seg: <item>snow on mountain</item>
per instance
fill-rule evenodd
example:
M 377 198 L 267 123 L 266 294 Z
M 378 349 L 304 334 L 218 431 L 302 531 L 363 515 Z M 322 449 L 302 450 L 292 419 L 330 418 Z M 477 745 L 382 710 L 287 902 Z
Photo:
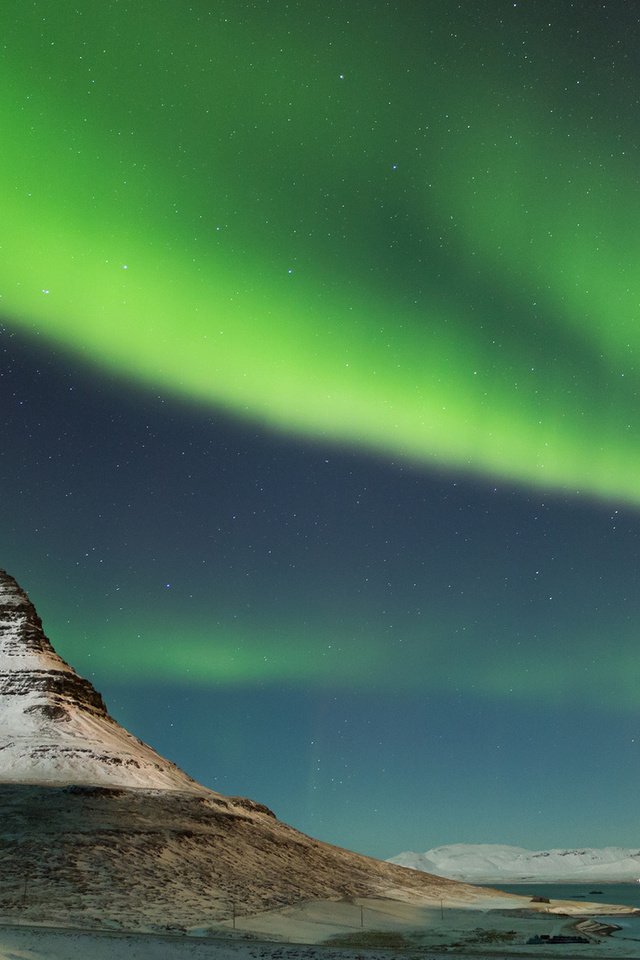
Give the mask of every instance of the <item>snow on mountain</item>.
M 101 696 L 88 681 L 79 676 L 54 650 L 43 631 L 41 621 L 29 599 L 10 575 L 0 569 L 0 783 L 24 783 L 120 786 L 186 790 L 200 793 L 206 791 L 175 766 L 128 732 L 110 717 Z
M 533 851 L 514 846 L 485 844 L 454 844 L 434 848 L 424 853 L 406 852 L 390 858 L 389 862 L 432 874 L 462 881 L 488 883 L 506 883 L 533 880 L 552 882 L 609 881 L 634 881 L 640 877 L 640 849 L 612 847 L 597 849 L 588 848 Z

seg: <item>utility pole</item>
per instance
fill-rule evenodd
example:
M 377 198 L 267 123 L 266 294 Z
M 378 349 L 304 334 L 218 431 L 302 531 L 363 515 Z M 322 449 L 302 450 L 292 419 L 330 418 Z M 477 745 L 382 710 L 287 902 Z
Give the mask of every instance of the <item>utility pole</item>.
M 362 904 L 361 906 L 360 904 L 360 928 L 364 928 L 363 908 Z
M 443 899 L 441 899 L 441 919 L 444 920 L 444 914 Z

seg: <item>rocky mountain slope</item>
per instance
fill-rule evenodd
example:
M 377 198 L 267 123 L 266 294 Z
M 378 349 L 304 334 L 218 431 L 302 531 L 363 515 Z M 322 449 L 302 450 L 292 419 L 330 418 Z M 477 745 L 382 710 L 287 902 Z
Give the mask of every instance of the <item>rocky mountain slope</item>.
M 634 881 L 640 877 L 640 850 L 615 847 L 599 849 L 586 848 L 533 851 L 514 846 L 485 844 L 479 845 L 454 844 L 431 849 L 425 853 L 405 852 L 391 858 L 389 862 L 432 874 L 463 881 L 487 883 L 507 883 L 533 879 L 545 882 Z
M 478 889 L 397 867 L 321 843 L 278 821 L 268 810 L 249 800 L 222 798 L 172 790 L 123 789 L 85 786 L 48 787 L 6 784 L 0 787 L 0 919 L 19 915 L 22 922 L 67 923 L 78 927 L 107 925 L 128 929 L 214 927 L 219 921 L 310 900 L 375 896 L 420 903 L 463 905 L 478 899 Z

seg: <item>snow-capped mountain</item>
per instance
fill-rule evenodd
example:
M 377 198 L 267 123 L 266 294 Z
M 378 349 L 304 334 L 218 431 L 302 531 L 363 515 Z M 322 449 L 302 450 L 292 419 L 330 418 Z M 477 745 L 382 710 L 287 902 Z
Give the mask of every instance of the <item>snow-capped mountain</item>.
M 533 880 L 552 882 L 634 881 L 640 877 L 640 848 L 609 847 L 600 849 L 585 848 L 532 851 L 515 846 L 484 844 L 473 845 L 454 844 L 433 848 L 425 853 L 405 852 L 390 858 L 389 862 L 432 874 L 468 882 L 491 883 L 506 883 Z
M 88 681 L 79 676 L 54 650 L 42 629 L 42 623 L 28 597 L 9 574 L 0 570 L 0 782 L 121 786 L 204 792 L 203 788 L 151 748 L 130 734 L 110 717 L 101 696 Z

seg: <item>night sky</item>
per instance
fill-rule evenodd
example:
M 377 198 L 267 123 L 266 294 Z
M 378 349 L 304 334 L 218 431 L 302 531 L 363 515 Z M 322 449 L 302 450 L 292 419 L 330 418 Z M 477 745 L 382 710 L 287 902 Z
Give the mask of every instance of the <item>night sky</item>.
M 58 652 L 98 687 L 115 718 L 210 788 L 267 802 L 283 820 L 322 839 L 378 856 L 454 842 L 497 842 L 533 847 L 637 845 L 640 576 L 640 19 L 635 3 L 552 0 L 382 2 L 378 0 L 183 0 L 5 0 L 0 11 L 0 417 L 0 562 L 28 591 Z

